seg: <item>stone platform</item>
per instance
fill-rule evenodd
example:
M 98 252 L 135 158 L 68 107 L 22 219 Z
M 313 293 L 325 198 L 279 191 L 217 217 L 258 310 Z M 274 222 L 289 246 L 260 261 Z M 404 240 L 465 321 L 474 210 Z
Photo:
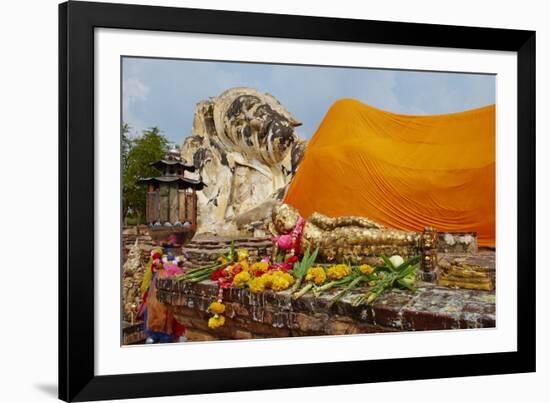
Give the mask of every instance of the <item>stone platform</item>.
M 227 254 L 233 242 L 236 249 L 245 249 L 249 252 L 251 260 L 260 260 L 262 257 L 271 255 L 273 245 L 270 237 L 232 237 L 210 236 L 199 235 L 194 237 L 192 241 L 183 247 L 183 251 L 189 259 L 189 262 L 196 266 L 208 265 L 216 261 L 219 256 Z
M 204 340 L 282 337 L 312 335 L 365 333 L 495 327 L 495 292 L 445 288 L 431 283 L 421 283 L 415 293 L 404 291 L 395 291 L 385 294 L 372 306 L 352 307 L 349 296 L 329 308 L 328 302 L 337 289 L 318 298 L 307 295 L 298 300 L 292 300 L 288 292 L 275 293 L 270 290 L 260 294 L 252 294 L 246 289 L 231 288 L 224 291 L 224 302 L 227 308 L 225 326 L 214 331 L 207 327 L 209 315 L 207 308 L 217 294 L 218 287 L 216 283 L 207 281 L 196 284 L 180 283 L 167 279 L 158 282 L 158 298 L 172 307 L 177 318 L 188 327 L 187 336 L 189 340 Z M 269 237 L 247 237 L 233 238 L 204 236 L 198 235 L 182 250 L 189 258 L 189 267 L 211 263 L 228 251 L 233 240 L 237 249 L 247 248 L 253 261 L 259 256 L 270 256 L 272 244 Z M 463 251 L 463 246 L 452 249 L 448 245 L 438 252 L 439 261 L 456 259 L 471 264 L 477 264 L 486 269 L 494 284 L 495 274 L 495 251 L 481 248 L 474 250 Z M 142 267 L 144 267 L 153 246 L 146 227 L 142 226 L 138 234 L 134 227 L 124 228 L 123 243 L 125 256 L 136 240 L 142 253 Z M 140 342 L 144 335 L 136 328 L 124 331 L 124 344 Z
M 123 321 L 122 326 L 122 345 L 143 344 L 147 336 L 146 335 L 144 329 L 144 322 L 137 322 L 133 324 Z
M 211 314 L 206 311 L 217 294 L 218 286 L 216 282 L 187 283 L 177 282 L 170 279 L 164 279 L 157 282 L 159 300 L 169 305 L 179 321 L 187 326 L 187 338 L 191 341 L 285 337 L 296 336 L 331 335 L 408 331 L 478 328 L 495 328 L 495 292 L 446 288 L 427 283 L 421 283 L 415 292 L 397 290 L 384 294 L 371 306 L 364 305 L 355 307 L 350 304 L 351 298 L 361 292 L 356 291 L 330 307 L 328 303 L 337 290 L 325 294 L 319 298 L 307 295 L 294 301 L 288 291 L 276 293 L 269 290 L 255 295 L 248 290 L 234 287 L 224 290 L 223 299 L 226 306 L 226 324 L 217 330 L 208 329 L 207 322 Z

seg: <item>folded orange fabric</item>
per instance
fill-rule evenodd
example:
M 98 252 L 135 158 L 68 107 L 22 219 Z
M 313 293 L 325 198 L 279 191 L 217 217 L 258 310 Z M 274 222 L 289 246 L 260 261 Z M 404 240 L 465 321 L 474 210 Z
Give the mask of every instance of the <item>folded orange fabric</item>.
M 308 144 L 303 160 L 289 187 L 285 201 L 298 209 L 305 218 L 315 211 L 332 216 L 351 215 L 366 216 L 389 227 L 419 231 L 429 225 L 440 231 L 477 231 L 479 246 L 495 246 L 495 105 L 453 114 L 425 116 L 399 115 L 374 108 L 352 99 L 342 99 L 333 105 Z

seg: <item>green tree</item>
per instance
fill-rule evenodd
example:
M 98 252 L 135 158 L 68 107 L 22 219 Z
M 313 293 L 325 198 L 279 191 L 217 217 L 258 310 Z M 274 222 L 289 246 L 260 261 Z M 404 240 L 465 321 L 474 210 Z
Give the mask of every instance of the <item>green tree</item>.
M 128 166 L 128 162 L 129 152 L 132 147 L 132 140 L 129 136 L 130 129 L 131 127 L 126 123 L 122 124 L 121 141 L 121 166 L 122 172 L 125 172 Z
M 149 165 L 163 158 L 168 149 L 168 141 L 165 136 L 161 133 L 158 127 L 153 127 L 147 130 L 143 131 L 142 135 L 134 139 L 128 139 L 129 126 L 123 124 L 122 131 L 122 143 L 123 195 L 123 215 L 124 219 L 132 217 L 137 219 L 137 224 L 141 223 L 141 220 L 145 213 L 146 189 L 144 185 L 138 183 L 138 180 L 143 177 L 157 176 L 161 173 L 156 169 Z

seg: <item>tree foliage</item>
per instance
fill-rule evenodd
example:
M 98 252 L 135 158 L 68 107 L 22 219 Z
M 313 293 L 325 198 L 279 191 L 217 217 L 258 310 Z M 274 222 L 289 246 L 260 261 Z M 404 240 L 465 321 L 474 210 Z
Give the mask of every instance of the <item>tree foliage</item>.
M 132 146 L 132 141 L 130 137 L 129 138 L 130 126 L 125 122 L 122 127 L 121 140 L 121 168 L 123 173 L 127 169 L 129 152 Z
M 168 146 L 169 142 L 156 126 L 144 131 L 139 137 L 133 139 L 129 137 L 129 126 L 125 123 L 122 128 L 121 160 L 123 176 L 122 174 L 123 186 L 122 185 L 123 196 L 123 218 L 126 219 L 130 217 L 136 218 L 139 224 L 145 215 L 146 190 L 145 186 L 138 183 L 140 178 L 145 177 L 157 176 L 161 173 L 156 169 L 149 165 L 163 158 L 168 150 Z

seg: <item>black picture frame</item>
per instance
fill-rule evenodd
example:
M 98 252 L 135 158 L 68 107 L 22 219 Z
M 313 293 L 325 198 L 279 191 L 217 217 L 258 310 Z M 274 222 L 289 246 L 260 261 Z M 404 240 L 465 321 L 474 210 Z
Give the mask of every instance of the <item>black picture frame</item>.
M 533 31 L 298 16 L 102 3 L 70 2 L 59 4 L 59 398 L 68 401 L 83 401 L 314 386 L 528 372 L 535 372 L 535 35 Z M 94 374 L 94 28 L 110 28 L 334 41 L 507 51 L 517 52 L 518 227 L 517 260 L 518 297 L 517 314 L 517 352 L 324 363 L 101 376 Z

